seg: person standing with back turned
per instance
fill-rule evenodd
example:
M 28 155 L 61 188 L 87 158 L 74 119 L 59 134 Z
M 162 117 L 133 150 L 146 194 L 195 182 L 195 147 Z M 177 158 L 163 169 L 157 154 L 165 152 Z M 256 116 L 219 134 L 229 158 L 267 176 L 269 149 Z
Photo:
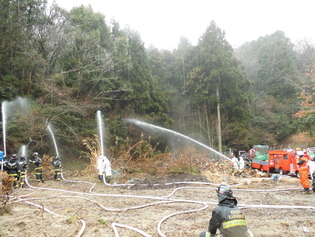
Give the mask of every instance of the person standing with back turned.
M 298 158 L 296 161 L 297 167 L 298 167 L 298 171 L 300 176 L 300 182 L 303 187 L 304 188 L 303 193 L 308 194 L 312 193 L 311 192 L 309 188 L 310 188 L 310 182 L 308 178 L 309 169 L 308 164 L 309 159 L 304 154 L 304 153 L 299 151 L 298 154 L 299 157 Z
M 61 179 L 61 170 L 62 168 L 61 159 L 59 155 L 57 155 L 54 160 L 53 162 L 54 170 L 55 174 L 54 172 L 54 179 L 58 181 L 62 180 Z
M 21 155 L 19 161 L 18 160 L 19 166 L 19 184 L 21 188 L 22 186 L 22 189 L 25 185 L 25 177 L 27 170 L 27 160 L 25 155 Z
M 37 182 L 41 182 L 44 183 L 43 174 L 42 160 L 39 155 L 38 152 L 34 152 L 33 154 L 33 158 L 34 156 L 35 160 L 30 160 L 30 162 L 35 164 L 35 174 Z
M 229 186 L 221 184 L 216 191 L 219 202 L 218 206 L 212 211 L 212 216 L 209 222 L 208 231 L 202 232 L 199 237 L 215 237 L 216 235 L 217 229 L 219 229 L 223 237 L 247 237 L 248 229 L 246 224 L 245 217 L 242 212 L 237 206 L 237 201 L 235 197 L 233 197 L 233 193 Z

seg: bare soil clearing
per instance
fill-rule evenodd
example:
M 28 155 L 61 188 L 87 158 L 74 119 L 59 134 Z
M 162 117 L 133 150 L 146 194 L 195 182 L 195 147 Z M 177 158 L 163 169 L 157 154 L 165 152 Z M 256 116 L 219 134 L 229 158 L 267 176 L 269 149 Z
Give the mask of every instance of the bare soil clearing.
M 217 205 L 217 198 L 214 190 L 221 182 L 231 185 L 240 207 L 243 207 L 248 226 L 256 237 L 275 236 L 293 236 L 315 236 L 315 194 L 303 194 L 299 180 L 295 177 L 282 176 L 276 183 L 269 178 L 251 178 L 244 180 L 244 178 L 226 175 L 216 177 L 206 171 L 203 176 L 196 176 L 185 174 L 168 175 L 163 177 L 154 177 L 143 179 L 136 179 L 128 185 L 118 186 L 108 186 L 98 180 L 97 175 L 73 177 L 69 174 L 64 174 L 65 180 L 60 181 L 48 180 L 44 183 L 37 183 L 32 176 L 28 179 L 31 187 L 14 190 L 6 207 L 5 213 L 1 213 L 0 236 L 38 236 L 77 236 L 79 232 L 83 231 L 82 236 L 115 236 L 114 229 L 112 223 L 130 226 L 144 232 L 149 236 L 160 236 L 159 231 L 168 237 L 181 236 L 199 236 L 199 233 L 207 228 L 212 209 Z M 117 226 L 117 231 L 121 237 L 132 237 L 145 236 L 134 230 Z M 206 181 L 215 185 L 205 185 Z

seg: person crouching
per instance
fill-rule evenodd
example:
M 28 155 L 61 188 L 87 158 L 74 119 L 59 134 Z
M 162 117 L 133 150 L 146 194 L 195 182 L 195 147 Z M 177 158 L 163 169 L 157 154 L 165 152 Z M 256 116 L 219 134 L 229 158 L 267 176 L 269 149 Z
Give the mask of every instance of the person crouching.
M 216 235 L 217 229 L 219 229 L 223 237 L 244 237 L 248 236 L 248 229 L 246 223 L 245 217 L 242 212 L 237 206 L 237 201 L 235 197 L 233 197 L 233 193 L 229 186 L 221 184 L 216 191 L 219 202 L 218 206 L 212 211 L 212 216 L 209 222 L 208 230 L 201 233 L 199 237 L 215 237 Z

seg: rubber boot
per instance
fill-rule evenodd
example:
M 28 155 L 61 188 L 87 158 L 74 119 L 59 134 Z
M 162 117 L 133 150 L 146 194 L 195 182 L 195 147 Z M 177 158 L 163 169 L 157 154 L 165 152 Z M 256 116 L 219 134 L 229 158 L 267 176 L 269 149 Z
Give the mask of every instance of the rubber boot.
M 105 176 L 105 179 L 106 183 L 110 183 L 111 177 L 112 176 Z
M 39 178 L 40 176 L 40 180 L 43 184 L 44 182 L 44 180 L 42 174 L 40 174 Z
M 312 192 L 308 189 L 310 188 L 304 188 L 304 191 L 302 191 L 306 194 L 310 194 Z
M 199 237 L 210 237 L 214 235 L 209 234 L 211 233 L 207 231 L 200 233 Z

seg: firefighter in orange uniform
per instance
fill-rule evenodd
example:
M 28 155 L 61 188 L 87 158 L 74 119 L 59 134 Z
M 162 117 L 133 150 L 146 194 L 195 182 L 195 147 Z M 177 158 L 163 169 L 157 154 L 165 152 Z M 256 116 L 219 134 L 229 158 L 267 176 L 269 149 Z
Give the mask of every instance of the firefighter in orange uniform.
M 296 163 L 298 167 L 298 169 L 300 176 L 300 182 L 304 189 L 303 192 L 306 193 L 311 193 L 310 189 L 310 182 L 308 178 L 309 169 L 308 164 L 307 166 L 309 160 L 307 156 L 306 156 L 302 153 L 298 153 L 299 158 L 298 156 Z

